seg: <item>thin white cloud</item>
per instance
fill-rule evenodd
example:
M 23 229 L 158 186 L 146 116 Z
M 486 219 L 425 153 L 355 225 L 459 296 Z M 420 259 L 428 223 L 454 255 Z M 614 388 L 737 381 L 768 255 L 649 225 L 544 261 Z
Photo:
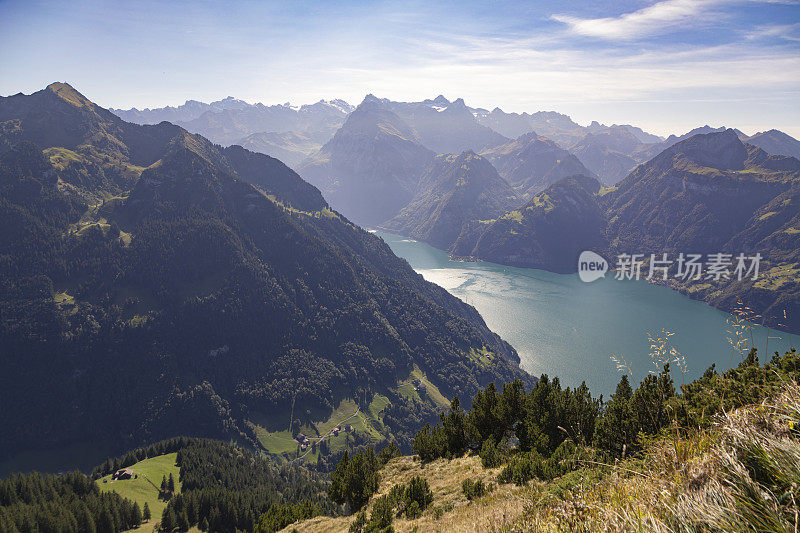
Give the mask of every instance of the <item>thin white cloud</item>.
M 559 14 L 552 15 L 551 19 L 566 24 L 571 32 L 580 35 L 613 40 L 629 40 L 657 34 L 682 26 L 686 26 L 695 23 L 700 15 L 708 11 L 713 4 L 718 3 L 713 0 L 665 0 L 630 13 L 626 13 L 616 17 L 608 17 L 591 19 Z
M 779 38 L 787 41 L 800 42 L 800 23 L 795 24 L 775 25 L 765 25 L 759 26 L 752 31 L 747 33 L 745 37 L 750 40 L 766 38 Z

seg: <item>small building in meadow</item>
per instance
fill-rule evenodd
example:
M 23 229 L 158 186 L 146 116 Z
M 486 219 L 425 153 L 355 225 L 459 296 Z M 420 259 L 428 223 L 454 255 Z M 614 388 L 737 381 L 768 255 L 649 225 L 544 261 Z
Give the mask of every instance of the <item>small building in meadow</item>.
M 133 471 L 129 468 L 125 468 L 119 470 L 112 475 L 112 480 L 127 480 L 133 478 Z

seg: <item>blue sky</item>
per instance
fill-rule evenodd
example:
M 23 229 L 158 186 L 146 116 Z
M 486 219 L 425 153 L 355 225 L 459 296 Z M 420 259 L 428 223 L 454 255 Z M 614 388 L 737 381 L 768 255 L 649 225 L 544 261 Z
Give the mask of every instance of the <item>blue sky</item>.
M 418 100 L 442 94 L 452 99 L 462 96 L 469 105 L 516 111 L 554 110 L 570 114 L 577 122 L 632 123 L 659 134 L 680 133 L 702 124 L 733 126 L 750 133 L 775 127 L 800 138 L 800 5 L 797 0 L 771 1 L 696 0 L 556 2 L 486 1 L 438 2 L 128 2 L 0 0 L 0 95 L 35 91 L 54 81 L 67 81 L 103 107 L 155 107 L 180 104 L 187 99 L 209 101 L 232 95 L 252 102 L 303 103 L 340 97 L 357 104 L 367 93 L 398 100 Z

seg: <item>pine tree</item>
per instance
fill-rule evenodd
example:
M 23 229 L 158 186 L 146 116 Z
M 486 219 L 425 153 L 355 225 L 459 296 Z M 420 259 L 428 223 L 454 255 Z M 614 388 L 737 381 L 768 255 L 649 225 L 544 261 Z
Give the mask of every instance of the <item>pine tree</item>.
M 116 528 L 113 517 L 111 513 L 108 508 L 104 508 L 101 513 L 98 521 L 96 525 L 97 533 L 116 533 Z
M 168 490 L 171 494 L 175 492 L 175 482 L 172 473 L 170 473 L 169 476 L 167 486 Z
M 142 513 L 142 517 L 144 521 L 149 521 L 151 518 L 151 511 L 147 502 L 145 502 L 144 505 Z
M 143 516 L 140 508 L 138 502 L 134 502 L 131 513 L 131 520 L 133 525 L 137 526 L 141 524 Z
M 173 510 L 172 510 L 171 506 L 167 506 L 164 511 L 161 521 L 161 529 L 168 532 L 172 531 L 176 526 L 176 517 Z
M 91 533 L 96 533 L 95 521 L 87 505 L 83 504 L 80 512 L 77 518 L 78 525 L 80 532 Z
M 606 406 L 604 414 L 598 421 L 595 428 L 594 443 L 598 448 L 606 450 L 617 456 L 621 456 L 625 450 L 630 448 L 638 434 L 638 423 L 631 402 L 633 394 L 627 375 L 623 375 L 610 401 Z
M 176 526 L 181 531 L 187 531 L 190 526 L 188 518 L 185 512 L 184 512 L 177 515 Z

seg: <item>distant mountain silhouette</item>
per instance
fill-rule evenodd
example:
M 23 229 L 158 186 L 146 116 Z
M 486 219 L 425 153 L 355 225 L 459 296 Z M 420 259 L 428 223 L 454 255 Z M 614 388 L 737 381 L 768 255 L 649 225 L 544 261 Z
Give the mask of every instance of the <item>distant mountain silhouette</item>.
M 435 154 L 420 143 L 415 131 L 396 114 L 385 101 L 369 95 L 348 117 L 344 125 L 322 148 L 299 165 L 298 171 L 306 179 L 321 189 L 328 201 L 338 210 L 360 224 L 375 225 L 385 221 L 397 214 L 414 196 L 422 171 Z
M 467 150 L 477 151 L 501 144 L 509 140 L 490 128 L 479 123 L 461 98 L 451 102 L 441 95 L 434 100 L 413 103 L 384 101 L 388 108 L 396 114 L 416 132 L 420 142 L 425 146 L 437 153 L 445 153 L 458 154 Z
M 535 133 L 527 133 L 508 143 L 486 150 L 481 153 L 495 166 L 500 174 L 513 187 L 521 198 L 529 199 L 549 186 L 565 177 L 578 174 L 588 176 L 595 175 L 582 164 L 578 158 L 560 147 L 552 140 L 539 136 Z

